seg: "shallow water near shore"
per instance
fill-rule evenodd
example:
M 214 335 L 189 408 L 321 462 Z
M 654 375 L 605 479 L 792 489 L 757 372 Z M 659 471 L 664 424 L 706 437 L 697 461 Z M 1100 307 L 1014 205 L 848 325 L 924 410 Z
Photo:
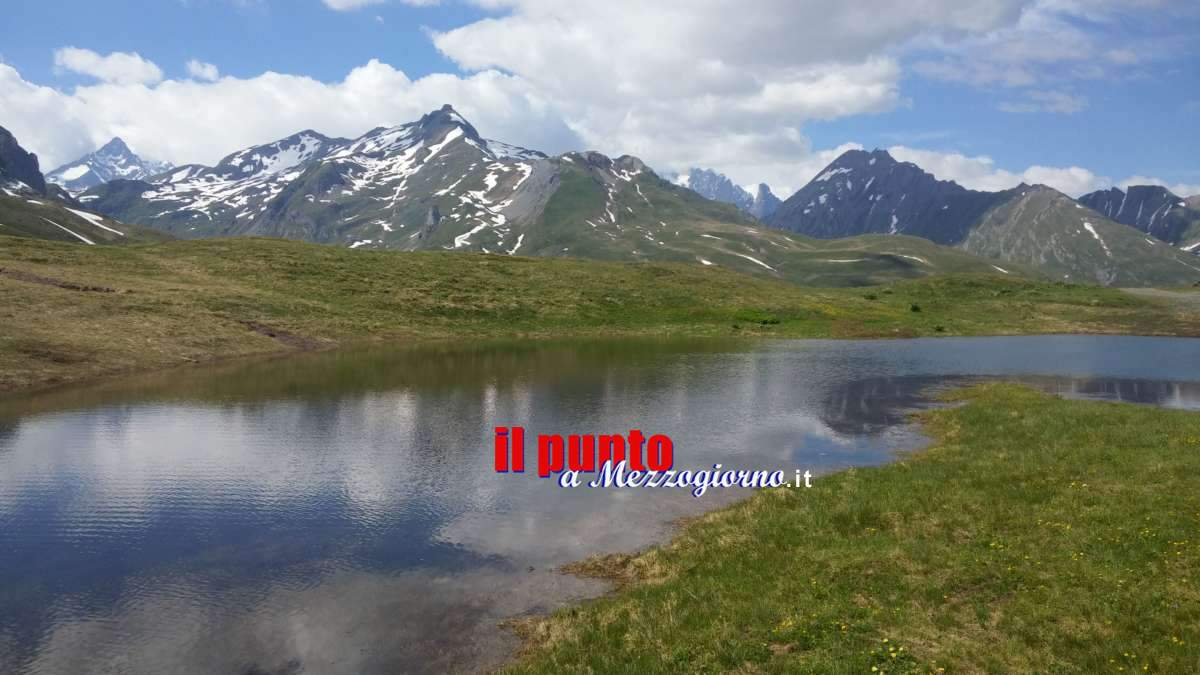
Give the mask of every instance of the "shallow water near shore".
M 557 566 L 595 554 L 638 549 L 668 536 L 673 521 L 744 498 L 747 491 L 711 489 L 699 500 L 684 490 L 565 490 L 531 472 L 497 475 L 492 468 L 492 428 L 519 424 L 527 429 L 527 464 L 537 461 L 532 437 L 539 433 L 663 433 L 674 439 L 677 468 L 810 470 L 819 476 L 845 467 L 881 464 L 925 442 L 906 415 L 930 403 L 930 391 L 983 378 L 1017 379 L 1063 395 L 1200 409 L 1200 339 L 1100 336 L 1045 336 L 874 341 L 753 341 L 641 340 L 506 343 L 356 351 L 184 370 L 0 400 L 0 673 L 122 672 L 373 673 L 479 670 L 504 662 L 517 643 L 498 623 L 604 592 L 604 584 L 558 574 Z

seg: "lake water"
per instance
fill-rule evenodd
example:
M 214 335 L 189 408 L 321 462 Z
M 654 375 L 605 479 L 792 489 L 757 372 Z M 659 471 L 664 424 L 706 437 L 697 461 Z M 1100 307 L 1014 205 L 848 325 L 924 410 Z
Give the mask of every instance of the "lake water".
M 535 474 L 495 474 L 491 439 L 494 426 L 523 425 L 530 435 L 527 463 L 537 459 L 531 438 L 538 433 L 664 433 L 674 439 L 677 468 L 808 469 L 819 475 L 843 467 L 881 463 L 924 442 L 906 420 L 906 412 L 925 404 L 929 389 L 985 377 L 1017 378 L 1069 395 L 1200 409 L 1200 339 L 1050 336 L 927 340 L 742 342 L 650 341 L 503 344 L 328 354 L 172 372 L 38 395 L 0 399 L 0 673 L 374 673 L 471 670 L 500 664 L 517 643 L 499 622 L 603 592 L 603 585 L 555 573 L 557 566 L 592 554 L 640 548 L 665 536 L 674 520 L 743 497 L 747 493 L 713 489 L 698 500 L 683 490 L 565 490 Z

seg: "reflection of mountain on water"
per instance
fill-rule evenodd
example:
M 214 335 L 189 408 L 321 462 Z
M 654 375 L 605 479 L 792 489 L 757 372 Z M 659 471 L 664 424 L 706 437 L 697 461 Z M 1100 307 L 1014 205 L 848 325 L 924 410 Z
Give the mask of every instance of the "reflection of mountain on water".
M 1084 398 L 1157 405 L 1170 408 L 1191 409 L 1200 409 L 1200 382 L 1170 382 L 1154 380 L 1126 379 L 1076 379 L 1035 377 L 1037 378 L 1020 378 L 1020 381 L 1048 392 L 1070 398 Z
M 12 444 L 12 440 L 16 435 L 19 429 L 19 422 L 16 420 L 0 418 L 0 449 L 9 448 Z
M 910 376 L 906 377 L 878 377 L 841 383 L 828 391 L 821 403 L 820 412 L 822 421 L 838 433 L 856 436 L 868 436 L 877 435 L 896 425 L 904 423 L 908 415 L 915 411 L 930 406 L 931 390 L 971 381 L 964 377 L 926 376 Z
M 877 377 L 842 383 L 828 391 L 821 403 L 821 420 L 838 433 L 849 435 L 877 435 L 898 424 L 902 424 L 911 412 L 930 406 L 932 391 L 987 380 L 1016 381 L 1065 398 L 1081 398 L 1154 405 L 1185 409 L 1200 409 L 1200 383 L 1133 379 L 1103 378 L 1021 377 L 988 378 L 957 376 L 909 376 L 905 377 Z
M 400 389 L 481 388 L 490 383 L 589 381 L 604 369 L 626 373 L 653 367 L 685 354 L 722 354 L 746 350 L 744 341 L 722 339 L 646 338 L 600 340 L 501 341 L 477 343 L 424 344 L 409 348 L 389 346 L 292 355 L 285 359 L 248 359 L 196 367 L 185 367 L 0 399 L 0 422 L 30 415 L 124 404 L 157 403 L 249 404 L 262 405 L 272 401 L 319 398 L 330 400 L 372 392 L 385 392 Z

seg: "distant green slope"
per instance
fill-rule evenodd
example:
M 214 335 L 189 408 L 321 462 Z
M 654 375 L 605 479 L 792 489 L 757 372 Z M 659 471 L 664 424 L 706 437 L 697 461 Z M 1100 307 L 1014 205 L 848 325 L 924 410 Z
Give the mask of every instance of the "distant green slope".
M 0 192 L 0 235 L 26 237 L 81 244 L 123 244 L 152 242 L 170 240 L 170 236 L 151 229 L 119 222 L 40 195 Z
M 1170 286 L 1187 285 L 1200 280 L 1200 260 L 1181 251 L 1130 226 L 1114 222 L 1057 191 L 1043 187 L 1032 187 L 988 212 L 971 231 L 963 245 L 967 251 L 990 258 L 1031 262 L 1052 278 L 1113 286 Z

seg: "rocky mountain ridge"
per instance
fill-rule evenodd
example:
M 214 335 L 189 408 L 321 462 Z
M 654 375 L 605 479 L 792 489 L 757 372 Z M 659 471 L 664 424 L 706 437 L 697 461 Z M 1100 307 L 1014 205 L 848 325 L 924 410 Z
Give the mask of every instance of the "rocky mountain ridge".
M 724 175 L 709 169 L 692 168 L 687 174 L 676 177 L 676 183 L 688 188 L 706 198 L 713 200 L 731 204 L 760 220 L 765 220 L 771 216 L 782 202 L 771 191 L 765 183 L 760 183 L 753 195 Z

